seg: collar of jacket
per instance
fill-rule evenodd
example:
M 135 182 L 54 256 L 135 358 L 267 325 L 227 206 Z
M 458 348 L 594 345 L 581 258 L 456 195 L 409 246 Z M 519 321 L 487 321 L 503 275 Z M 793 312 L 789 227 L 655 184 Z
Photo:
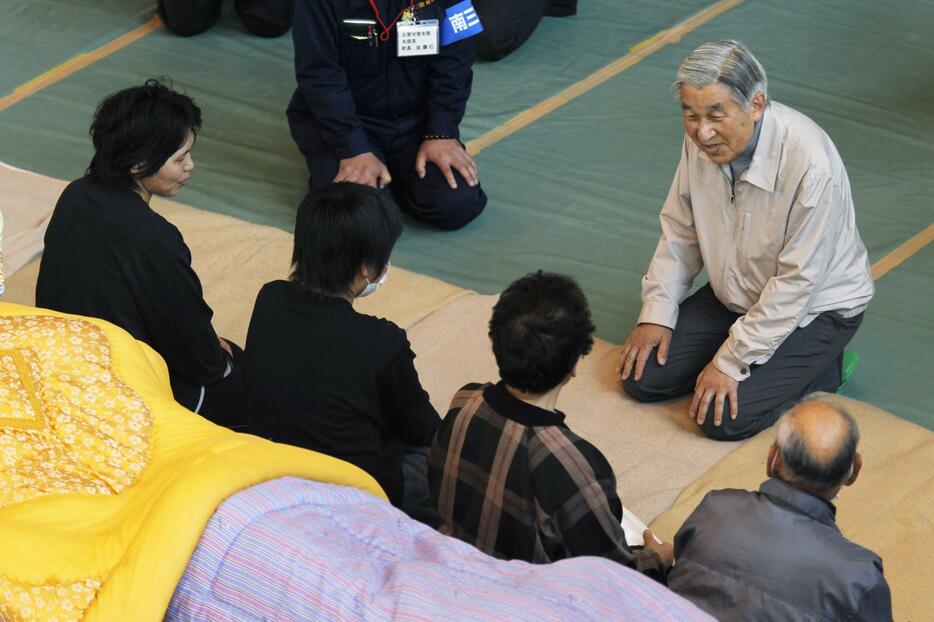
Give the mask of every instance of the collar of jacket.
M 522 425 L 533 427 L 544 426 L 564 426 L 565 415 L 560 411 L 549 411 L 523 401 L 512 395 L 506 387 L 504 382 L 500 380 L 498 384 L 487 386 L 483 393 L 483 397 L 493 410 L 502 416 L 512 420 Z
M 749 166 L 742 177 L 743 181 L 750 183 L 769 193 L 774 190 L 781 158 L 783 137 L 781 135 L 781 129 L 774 104 L 770 101 L 763 113 L 758 141 Z
M 761 484 L 759 492 L 764 494 L 823 524 L 836 529 L 835 516 L 836 508 L 832 503 L 820 497 L 803 491 L 778 478 L 772 477 Z

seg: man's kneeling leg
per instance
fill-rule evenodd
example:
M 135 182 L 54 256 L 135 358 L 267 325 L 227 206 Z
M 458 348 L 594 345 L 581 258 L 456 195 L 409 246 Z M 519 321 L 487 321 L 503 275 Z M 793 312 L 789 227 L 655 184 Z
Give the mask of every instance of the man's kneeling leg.
M 664 366 L 659 365 L 656 358 L 657 348 L 648 359 L 642 376 L 639 381 L 634 380 L 634 373 L 630 374 L 629 378 L 623 380 L 623 387 L 627 395 L 640 402 L 655 402 L 680 397 L 688 394 L 693 390 L 694 382 L 699 371 L 695 366 L 672 363 L 673 356 L 669 358 L 669 362 Z
M 628 395 L 639 401 L 652 402 L 683 396 L 692 392 L 698 375 L 713 357 L 728 334 L 729 328 L 738 316 L 725 308 L 717 299 L 708 283 L 683 301 L 679 306 L 679 319 L 673 333 L 665 366 L 657 363 L 657 348 L 653 350 L 646 362 L 643 374 L 639 381 L 634 380 L 635 371 L 622 383 Z
M 293 14 L 293 0 L 235 0 L 234 6 L 245 26 L 251 33 L 263 37 L 277 37 L 283 34 L 291 27 Z
M 741 383 L 739 390 L 739 413 L 736 419 L 730 418 L 730 407 L 726 403 L 718 426 L 714 414 L 715 405 L 711 405 L 708 414 L 700 428 L 705 435 L 713 440 L 732 441 L 745 439 L 774 424 L 782 413 L 793 405 L 796 400 L 790 400 L 788 403 L 765 409 L 757 408 L 749 401 L 744 401 Z
M 457 183 L 457 189 L 452 189 L 437 168 L 429 162 L 426 166 L 426 175 L 424 179 L 415 179 L 395 185 L 396 190 L 395 194 L 401 210 L 417 219 L 444 230 L 458 230 L 476 218 L 486 206 L 487 197 L 480 186 L 470 187 L 458 173 L 454 173 Z
M 158 0 L 158 12 L 165 22 L 168 29 L 181 36 L 191 36 L 199 34 L 207 30 L 215 24 L 221 15 L 221 0 Z
M 438 167 L 429 161 L 425 166 L 425 178 L 420 178 L 415 169 L 415 160 L 421 141 L 416 139 L 411 141 L 398 151 L 386 153 L 386 163 L 393 178 L 391 189 L 402 211 L 417 219 L 440 229 L 449 230 L 460 229 L 478 216 L 486 206 L 487 198 L 480 185 L 471 187 L 463 177 L 452 168 L 457 188 L 452 188 Z
M 738 418 L 732 421 L 729 416 L 729 407 L 725 404 L 721 424 L 716 426 L 713 416 L 713 406 L 700 427 L 707 436 L 716 440 L 742 440 L 774 424 L 784 412 L 807 395 L 816 391 L 834 392 L 840 385 L 843 350 L 854 335 L 862 320 L 862 315 L 845 319 L 835 312 L 826 312 L 814 319 L 808 326 L 796 329 L 765 364 L 752 367 L 750 377 L 738 385 Z

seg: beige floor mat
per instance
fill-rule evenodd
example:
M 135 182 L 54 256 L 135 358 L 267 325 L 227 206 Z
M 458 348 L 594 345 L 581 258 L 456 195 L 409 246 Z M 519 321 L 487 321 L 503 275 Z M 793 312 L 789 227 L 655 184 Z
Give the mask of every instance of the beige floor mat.
M 846 537 L 873 550 L 882 557 L 886 576 L 892 590 L 895 619 L 919 622 L 934 620 L 934 607 L 930 594 L 934 559 L 934 433 L 862 402 L 839 396 L 826 397 L 845 408 L 857 419 L 861 433 L 860 449 L 864 464 L 860 477 L 851 487 L 844 488 L 836 504 L 838 525 Z M 708 491 L 725 488 L 756 489 L 765 478 L 765 464 L 768 448 L 774 440 L 774 431 L 766 430 L 732 453 L 687 487 L 670 509 L 656 519 L 652 526 L 660 536 L 670 539 Z

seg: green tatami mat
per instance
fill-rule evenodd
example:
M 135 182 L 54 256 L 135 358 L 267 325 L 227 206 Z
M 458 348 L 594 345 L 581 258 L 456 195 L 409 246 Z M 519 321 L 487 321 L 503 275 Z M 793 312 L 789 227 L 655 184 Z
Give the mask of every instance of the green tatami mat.
M 877 282 L 877 292 L 865 315 L 865 319 L 849 348 L 860 354 L 859 366 L 843 392 L 847 396 L 866 401 L 930 429 L 934 429 L 934 407 L 929 393 L 934 377 L 934 326 L 931 310 L 934 306 L 934 245 L 929 245 Z
M 486 212 L 463 231 L 444 233 L 410 221 L 393 258 L 398 265 L 485 293 L 497 292 L 515 278 L 538 267 L 575 275 L 590 298 L 600 336 L 620 344 L 638 315 L 640 282 L 659 234 L 658 214 L 676 165 L 683 135 L 678 107 L 669 89 L 678 65 L 691 48 L 710 39 L 737 38 L 746 42 L 766 67 L 771 97 L 807 113 L 831 135 L 848 167 L 860 230 L 874 262 L 931 223 L 934 198 L 934 95 L 925 77 L 934 74 L 934 50 L 928 44 L 928 25 L 934 22 L 934 3 L 863 2 L 790 0 L 782 3 L 748 0 L 590 92 L 480 153 L 477 159 L 490 202 Z M 197 169 L 180 202 L 289 230 L 306 182 L 304 163 L 289 136 L 283 112 L 294 87 L 291 39 L 262 40 L 245 34 L 228 2 L 223 22 L 208 33 L 186 40 L 160 30 L 0 113 L 0 161 L 69 180 L 81 174 L 91 154 L 86 127 L 101 96 L 152 76 L 169 76 L 203 106 L 205 124 L 194 153 Z M 714 3 L 694 0 L 674 2 L 583 0 L 577 18 L 545 19 L 528 44 L 502 62 L 475 66 L 474 90 L 462 128 L 465 140 L 472 139 L 626 54 L 631 47 Z M 930 250 L 884 277 L 854 346 L 863 359 L 846 392 L 934 429 L 934 416 L 924 412 L 921 390 L 931 365 L 888 365 L 908 345 L 896 313 L 904 270 L 918 261 L 912 296 L 930 291 Z M 81 21 L 59 42 L 64 57 L 57 59 L 31 20 L 14 25 L 29 3 L 9 0 L 7 30 L 18 32 L 22 58 L 35 59 L 37 74 L 66 60 L 71 53 L 95 47 L 104 31 L 125 32 L 145 20 L 135 1 L 126 6 L 125 27 L 99 21 L 106 12 L 95 11 L 86 28 Z M 934 315 L 923 302 L 915 304 L 915 326 L 932 326 Z M 28 78 L 16 75 L 2 74 L 8 89 Z
M 227 2 L 224 20 L 209 32 L 186 40 L 160 30 L 107 58 L 0 113 L 0 145 L 25 145 L 29 148 L 0 149 L 0 158 L 14 165 L 63 178 L 79 176 L 90 155 L 86 129 L 95 105 L 104 94 L 151 76 L 167 76 L 196 99 L 204 111 L 204 128 L 194 154 L 199 168 L 182 200 L 201 208 L 227 213 L 252 221 L 291 229 L 307 176 L 303 161 L 289 136 L 283 112 L 295 86 L 290 36 L 265 41 L 245 34 Z M 709 4 L 701 1 L 633 2 L 621 12 L 612 0 L 588 0 L 577 17 L 569 19 L 544 19 L 530 43 L 508 58 L 495 64 L 477 64 L 473 94 L 462 130 L 465 142 L 600 68 L 628 51 L 628 47 L 686 18 Z
M 154 14 L 155 0 L 0 0 L 0 56 L 2 63 L 0 74 L 0 97 L 6 95 L 16 87 L 58 66 L 77 54 L 87 52 L 142 24 Z

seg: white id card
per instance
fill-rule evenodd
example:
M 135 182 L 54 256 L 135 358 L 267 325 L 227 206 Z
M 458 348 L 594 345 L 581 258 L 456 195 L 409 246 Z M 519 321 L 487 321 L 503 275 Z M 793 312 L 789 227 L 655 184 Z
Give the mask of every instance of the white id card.
M 397 57 L 405 57 L 435 55 L 439 54 L 439 25 L 438 20 L 425 20 L 414 22 L 398 23 L 396 27 L 397 43 Z

